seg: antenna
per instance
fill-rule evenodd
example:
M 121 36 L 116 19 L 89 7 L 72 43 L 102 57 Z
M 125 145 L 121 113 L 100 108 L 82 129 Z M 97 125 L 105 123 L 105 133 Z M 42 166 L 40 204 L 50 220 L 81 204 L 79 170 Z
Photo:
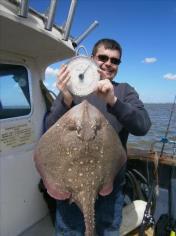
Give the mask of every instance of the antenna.
M 27 18 L 28 14 L 28 8 L 29 8 L 28 4 L 28 0 L 21 0 L 20 3 L 19 7 L 19 11 L 18 15 L 21 17 Z
M 57 0 L 51 0 L 50 2 L 50 6 L 47 14 L 46 17 L 45 29 L 50 31 L 51 30 L 53 25 L 54 19 L 55 14 L 57 5 Z
M 72 0 L 69 11 L 66 23 L 64 29 L 64 35 L 63 40 L 66 40 L 67 41 L 69 36 L 71 25 L 73 21 L 73 17 L 75 10 L 77 2 L 77 0 Z
M 79 43 L 80 45 L 80 41 L 81 43 L 85 37 L 97 26 L 98 26 L 99 22 L 98 21 L 94 21 L 87 29 L 87 30 L 84 31 L 79 37 L 75 39 L 73 43 L 74 43 L 74 44 L 76 47 Z

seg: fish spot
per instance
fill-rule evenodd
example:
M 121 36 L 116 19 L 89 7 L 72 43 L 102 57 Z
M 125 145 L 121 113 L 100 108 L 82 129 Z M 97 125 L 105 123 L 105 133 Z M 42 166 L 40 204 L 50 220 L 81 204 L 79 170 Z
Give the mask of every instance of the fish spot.
M 79 173 L 79 176 L 83 176 L 83 173 Z
M 70 153 L 69 149 L 67 149 L 66 154 L 69 155 L 70 155 Z

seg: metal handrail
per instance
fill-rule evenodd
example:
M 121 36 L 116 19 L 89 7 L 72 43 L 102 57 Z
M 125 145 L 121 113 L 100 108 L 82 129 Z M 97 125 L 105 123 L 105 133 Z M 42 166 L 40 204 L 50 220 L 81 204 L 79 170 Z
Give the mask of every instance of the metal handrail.
M 21 0 L 19 6 L 19 13 L 18 14 L 20 17 L 27 18 L 28 14 L 29 4 L 28 5 L 28 0 Z
M 54 24 L 54 19 L 56 11 L 57 5 L 58 0 L 51 0 L 50 2 L 50 6 L 48 11 L 48 15 L 47 13 L 46 16 L 45 29 L 50 31 L 51 29 L 52 31 L 53 22 Z
M 98 21 L 94 21 L 81 35 L 74 40 L 74 44 L 77 45 L 81 43 L 79 42 L 82 42 L 85 37 L 96 27 L 98 26 L 99 22 Z
M 69 37 L 71 27 L 72 21 L 73 23 L 73 18 L 77 2 L 77 0 L 72 0 L 69 11 L 66 23 L 64 29 L 64 35 L 63 40 L 67 41 Z

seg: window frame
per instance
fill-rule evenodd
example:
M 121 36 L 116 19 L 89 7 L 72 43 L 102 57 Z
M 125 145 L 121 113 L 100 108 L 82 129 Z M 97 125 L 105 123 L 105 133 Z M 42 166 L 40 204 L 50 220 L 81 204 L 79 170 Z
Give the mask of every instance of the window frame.
M 4 65 L 21 66 L 25 68 L 27 73 L 27 79 L 26 77 L 28 84 L 29 93 L 30 107 L 30 112 L 28 114 L 22 115 L 17 115 L 12 117 L 0 118 L 0 122 L 6 120 L 12 120 L 16 119 L 14 120 L 20 119 L 27 118 L 31 117 L 31 115 L 33 111 L 32 93 L 32 80 L 31 73 L 29 68 L 26 64 L 15 62 L 11 63 L 13 62 L 5 62 L 0 60 L 0 64 Z

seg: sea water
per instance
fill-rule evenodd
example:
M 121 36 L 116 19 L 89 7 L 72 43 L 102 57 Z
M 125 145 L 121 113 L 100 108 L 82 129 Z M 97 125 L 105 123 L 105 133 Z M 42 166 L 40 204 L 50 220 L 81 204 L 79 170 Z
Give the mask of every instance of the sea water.
M 153 143 L 158 141 L 159 142 L 154 145 L 154 149 L 157 151 L 160 151 L 162 147 L 163 143 L 159 141 L 164 137 L 165 137 L 167 129 L 168 129 L 168 125 L 170 118 L 172 112 L 172 116 L 171 121 L 169 127 L 167 138 L 172 141 L 176 141 L 176 103 L 175 105 L 168 103 L 164 103 L 166 104 L 144 104 L 147 111 L 148 111 L 152 124 L 152 125 L 148 133 L 144 136 L 135 136 L 130 134 L 128 142 L 128 147 L 132 147 L 147 150 L 149 150 L 151 146 Z M 167 143 L 164 146 L 164 152 L 168 152 L 171 153 L 174 151 L 174 147 L 176 150 L 176 145 Z

